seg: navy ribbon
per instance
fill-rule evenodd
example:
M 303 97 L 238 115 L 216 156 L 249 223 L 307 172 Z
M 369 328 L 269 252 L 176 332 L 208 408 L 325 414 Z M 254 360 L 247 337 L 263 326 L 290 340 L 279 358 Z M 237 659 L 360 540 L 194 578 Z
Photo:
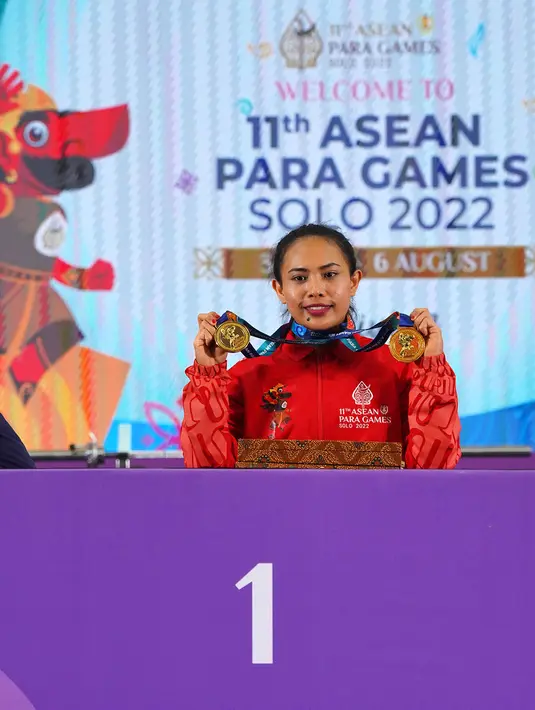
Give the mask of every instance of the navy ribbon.
M 281 344 L 303 345 L 310 346 L 323 345 L 340 339 L 346 347 L 355 352 L 367 352 L 372 351 L 384 345 L 392 333 L 400 327 L 414 327 L 413 323 L 409 316 L 396 312 L 392 313 L 389 317 L 368 328 L 356 329 L 352 326 L 351 321 L 342 323 L 338 332 L 313 331 L 297 323 L 293 320 L 277 329 L 271 336 L 260 331 L 230 311 L 226 311 L 218 320 L 216 327 L 229 320 L 235 321 L 245 326 L 249 331 L 251 336 L 264 340 L 257 351 L 250 342 L 241 352 L 247 358 L 269 355 Z M 358 343 L 354 335 L 377 329 L 379 329 L 377 334 L 370 342 L 363 346 Z M 289 339 L 285 337 L 291 329 L 297 339 Z

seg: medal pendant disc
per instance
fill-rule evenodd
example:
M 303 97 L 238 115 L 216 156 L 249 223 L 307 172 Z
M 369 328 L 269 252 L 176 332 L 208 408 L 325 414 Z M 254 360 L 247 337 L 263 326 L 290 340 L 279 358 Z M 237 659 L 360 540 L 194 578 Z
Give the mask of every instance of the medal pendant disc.
M 419 359 L 425 352 L 425 340 L 422 334 L 413 327 L 402 327 L 397 329 L 390 339 L 389 344 L 389 348 L 392 355 L 396 360 L 405 363 L 413 362 Z
M 241 323 L 229 320 L 223 323 L 216 328 L 215 335 L 216 344 L 225 351 L 232 353 L 237 353 L 242 351 L 250 342 L 250 334 L 248 329 Z

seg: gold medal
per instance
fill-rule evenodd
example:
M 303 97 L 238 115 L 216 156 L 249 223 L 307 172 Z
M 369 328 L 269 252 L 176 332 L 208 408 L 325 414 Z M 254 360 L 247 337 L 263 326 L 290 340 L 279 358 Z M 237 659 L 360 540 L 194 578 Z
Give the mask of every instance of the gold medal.
M 232 320 L 228 320 L 217 326 L 215 333 L 215 340 L 217 345 L 222 349 L 231 353 L 237 353 L 242 351 L 250 342 L 250 333 L 246 326 L 238 322 Z
M 395 359 L 404 363 L 408 363 L 416 361 L 424 354 L 426 345 L 423 335 L 413 327 L 399 327 L 391 337 L 389 343 L 390 352 Z

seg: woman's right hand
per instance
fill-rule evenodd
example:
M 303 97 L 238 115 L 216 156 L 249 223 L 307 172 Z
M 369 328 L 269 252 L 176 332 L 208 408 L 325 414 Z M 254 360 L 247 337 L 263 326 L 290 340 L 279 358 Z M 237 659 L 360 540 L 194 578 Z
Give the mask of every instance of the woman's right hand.
M 195 358 L 198 364 L 202 366 L 211 366 L 223 363 L 227 360 L 228 353 L 216 345 L 215 338 L 215 325 L 219 317 L 215 312 L 198 314 L 198 325 L 199 329 L 194 341 Z

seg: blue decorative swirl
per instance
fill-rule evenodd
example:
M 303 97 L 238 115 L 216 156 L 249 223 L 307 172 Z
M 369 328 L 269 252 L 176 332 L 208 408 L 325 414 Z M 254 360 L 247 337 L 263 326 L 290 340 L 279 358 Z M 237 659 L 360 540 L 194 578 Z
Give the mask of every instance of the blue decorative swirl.
M 292 329 L 295 335 L 302 338 L 306 336 L 308 332 L 308 328 L 294 322 L 293 327 Z
M 469 50 L 473 57 L 477 58 L 477 55 L 479 48 L 483 41 L 485 36 L 485 27 L 484 23 L 480 23 L 476 31 L 469 41 L 468 46 Z

